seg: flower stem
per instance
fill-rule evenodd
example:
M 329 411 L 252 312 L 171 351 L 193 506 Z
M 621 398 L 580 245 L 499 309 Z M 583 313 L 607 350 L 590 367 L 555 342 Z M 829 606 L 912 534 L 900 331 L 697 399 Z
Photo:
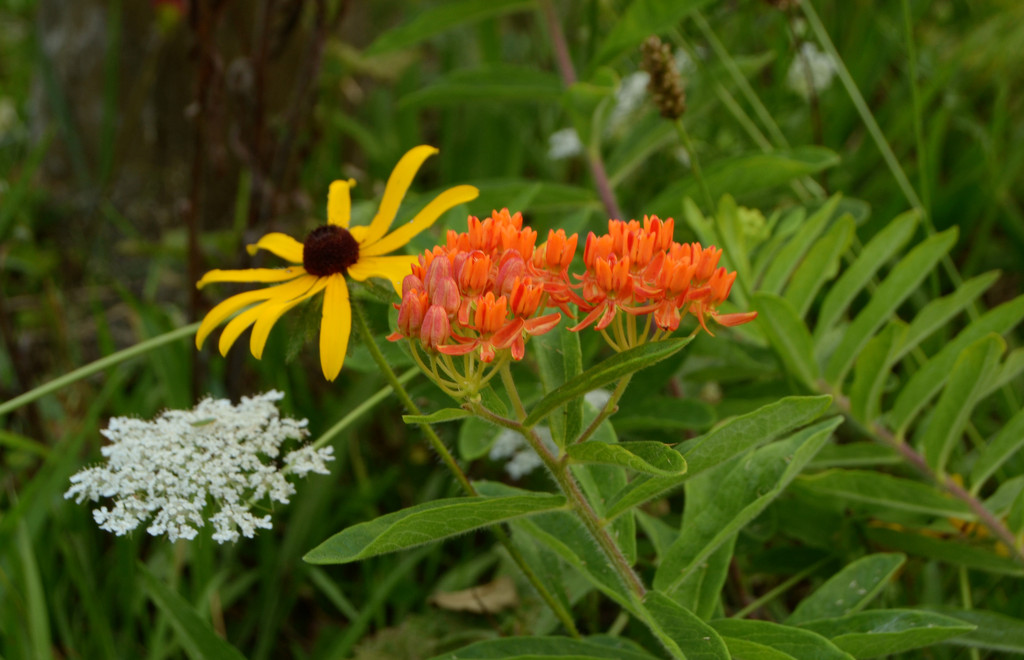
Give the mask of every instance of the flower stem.
M 517 388 L 511 373 L 509 361 L 505 361 L 501 367 L 501 377 L 506 390 L 512 403 L 519 421 L 525 420 L 527 415 Z
M 541 597 L 552 610 L 572 637 L 579 638 L 580 634 L 577 629 L 570 613 L 551 593 L 526 561 L 503 528 L 495 524 L 491 530 L 530 583 Z M 412 414 L 417 415 L 421 413 L 379 349 L 367 322 L 362 306 L 357 300 L 352 300 L 353 315 L 357 326 L 373 359 L 402 403 Z M 422 423 L 419 426 L 435 451 L 453 474 L 468 496 L 478 496 L 478 493 L 450 452 L 430 425 Z
M 628 374 L 619 380 L 613 393 L 600 412 L 586 429 L 581 434 L 575 441 L 575 443 L 580 443 L 585 441 L 591 437 L 605 420 L 609 418 L 617 409 L 618 402 L 628 386 L 633 374 Z

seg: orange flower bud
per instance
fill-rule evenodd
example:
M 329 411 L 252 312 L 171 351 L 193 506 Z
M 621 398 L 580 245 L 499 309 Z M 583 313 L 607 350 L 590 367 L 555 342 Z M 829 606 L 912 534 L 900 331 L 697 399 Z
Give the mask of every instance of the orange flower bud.
M 444 308 L 438 305 L 431 305 L 424 316 L 420 331 L 420 339 L 423 346 L 430 350 L 435 350 L 446 342 L 450 335 L 450 326 L 447 312 Z

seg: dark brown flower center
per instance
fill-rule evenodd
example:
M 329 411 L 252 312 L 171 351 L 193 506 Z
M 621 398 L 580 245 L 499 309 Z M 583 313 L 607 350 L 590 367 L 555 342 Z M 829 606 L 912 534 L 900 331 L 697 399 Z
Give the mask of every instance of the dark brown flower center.
M 303 248 L 303 266 L 308 273 L 320 277 L 339 273 L 346 274 L 348 268 L 357 262 L 359 257 L 359 244 L 347 229 L 334 225 L 324 225 L 313 230 L 305 240 Z

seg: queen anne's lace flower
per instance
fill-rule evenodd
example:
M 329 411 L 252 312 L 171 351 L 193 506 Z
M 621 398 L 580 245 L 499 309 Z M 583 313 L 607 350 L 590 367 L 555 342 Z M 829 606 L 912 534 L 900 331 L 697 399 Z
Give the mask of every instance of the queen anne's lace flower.
M 65 499 L 73 498 L 79 503 L 113 497 L 113 507 L 102 506 L 92 512 L 100 528 L 122 536 L 148 521 L 147 532 L 154 536 L 166 534 L 171 541 L 194 538 L 208 518 L 214 529 L 212 538 L 220 543 L 253 537 L 257 528 L 270 529 L 270 515 L 255 516 L 250 508 L 265 498 L 285 505 L 296 488 L 286 478 L 290 472 L 302 477 L 311 472 L 328 474 L 326 463 L 333 460 L 333 449 L 302 446 L 280 457 L 282 443 L 290 439 L 298 440 L 307 436 L 306 421 L 280 417 L 275 402 L 284 397 L 282 392 L 272 391 L 253 397 L 244 397 L 236 407 L 226 400 L 205 398 L 192 410 L 168 410 L 152 421 L 122 417 L 113 419 L 102 433 L 111 443 L 100 449 L 108 463 L 88 468 L 73 475 Z

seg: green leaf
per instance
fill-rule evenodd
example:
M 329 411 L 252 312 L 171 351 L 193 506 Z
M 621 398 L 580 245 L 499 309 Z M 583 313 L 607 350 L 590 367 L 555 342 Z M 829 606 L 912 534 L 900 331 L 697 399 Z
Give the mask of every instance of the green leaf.
M 807 621 L 845 616 L 861 610 L 883 590 L 907 559 L 904 554 L 887 554 L 879 553 L 860 558 L 847 565 L 801 602 L 786 620 L 787 625 L 798 625 Z
M 844 334 L 842 340 L 829 360 L 825 373 L 826 380 L 836 386 L 840 386 L 857 355 L 878 328 L 884 324 L 902 302 L 915 290 L 934 267 L 948 252 L 956 241 L 958 231 L 955 227 L 931 237 L 922 242 L 901 259 L 873 294 L 865 307 L 856 317 Z
M 829 395 L 786 397 L 746 414 L 730 419 L 694 442 L 684 454 L 688 464 L 688 473 L 691 478 L 752 448 L 775 439 L 816 419 L 826 411 L 832 400 Z
M 587 393 L 616 381 L 621 378 L 669 357 L 679 351 L 691 341 L 692 337 L 672 338 L 635 347 L 622 352 L 602 362 L 572 379 L 550 392 L 535 406 L 524 421 L 525 426 L 530 427 L 539 422 L 553 410 L 563 404 Z
M 704 620 L 712 618 L 722 605 L 722 594 L 733 562 L 737 536 L 733 537 L 725 541 L 698 566 L 685 577 L 673 594 L 674 600 L 688 609 Z M 675 541 L 674 536 L 669 545 Z
M 629 399 L 620 403 L 620 409 L 614 417 L 615 428 L 620 431 L 664 431 L 698 429 L 703 430 L 711 426 L 715 420 L 714 408 L 701 400 L 690 398 L 677 398 L 666 396 L 645 396 L 639 400 Z
M 839 158 L 833 151 L 820 147 L 805 146 L 792 149 L 745 155 L 720 160 L 705 169 L 704 177 L 713 198 L 716 199 L 727 193 L 739 198 L 783 185 L 795 179 L 822 171 L 839 164 Z M 678 214 L 681 200 L 687 198 L 697 198 L 700 194 L 699 184 L 690 177 L 667 187 L 648 205 L 651 213 L 663 216 L 673 216 Z
M 728 473 L 709 473 L 707 481 L 712 481 L 716 496 L 706 498 L 696 515 L 685 519 L 679 537 L 658 567 L 653 583 L 655 588 L 670 592 L 715 549 L 760 514 L 786 487 L 800 472 L 821 448 L 842 421 L 842 416 L 836 416 L 800 431 L 785 439 L 761 448 L 745 460 L 737 460 L 724 467 Z
M 615 444 L 593 441 L 570 445 L 566 450 L 571 461 L 578 463 L 594 463 L 621 466 L 638 472 L 666 476 L 680 475 L 686 471 L 686 463 L 682 456 L 664 443 L 653 441 L 638 441 Z
M 825 637 L 812 631 L 767 621 L 735 619 L 718 619 L 710 622 L 711 626 L 725 638 L 732 650 L 732 639 L 751 642 L 782 652 L 793 658 L 813 658 L 817 660 L 847 660 L 848 656 Z M 748 658 L 747 654 L 739 657 Z
M 856 230 L 856 221 L 848 214 L 839 218 L 824 236 L 817 241 L 792 275 L 785 290 L 785 297 L 793 306 L 801 318 L 805 318 L 815 297 L 825 282 L 835 277 L 839 269 L 840 258 L 848 249 Z
M 675 27 L 689 13 L 710 4 L 711 0 L 676 0 L 672 2 L 664 2 L 660 0 L 633 0 L 616 22 L 601 44 L 594 59 L 594 65 L 610 64 L 629 51 L 637 49 L 644 40 L 653 34 L 663 34 Z
M 576 212 L 582 209 L 590 208 L 596 210 L 601 208 L 599 199 L 592 189 L 562 184 L 544 183 L 519 179 L 487 179 L 468 182 L 480 189 L 480 195 L 474 203 L 476 208 L 501 208 L 509 204 L 509 199 L 527 198 L 529 202 L 516 208 L 524 213 L 555 212 Z
M 436 541 L 500 522 L 561 508 L 566 504 L 562 496 L 539 494 L 502 497 L 470 497 L 443 499 L 424 503 L 350 527 L 336 534 L 306 554 L 303 559 L 313 564 L 342 564 L 373 556 L 397 551 Z
M 936 406 L 918 444 L 928 464 L 939 474 L 944 473 L 949 456 L 955 444 L 959 440 L 974 408 L 980 393 L 997 369 L 1000 358 L 1006 347 L 1006 343 L 999 335 L 990 334 L 969 346 L 957 360 Z
M 458 451 L 463 460 L 472 461 L 487 455 L 498 436 L 505 430 L 477 417 L 470 417 L 464 421 L 460 428 L 457 441 Z
M 1024 296 L 1020 296 L 989 311 L 973 322 L 953 339 L 945 344 L 942 349 L 915 373 L 900 392 L 890 414 L 893 425 L 901 436 L 921 409 L 944 384 L 958 357 L 969 345 L 990 333 L 1004 334 L 1017 325 L 1024 317 Z
M 804 627 L 830 638 L 836 646 L 857 658 L 868 658 L 899 653 L 912 649 L 931 645 L 971 631 L 974 627 L 955 618 L 927 611 L 891 609 L 887 610 L 870 610 L 838 618 L 820 620 L 806 623 Z
M 849 306 L 857 295 L 886 262 L 896 255 L 912 235 L 920 215 L 915 210 L 896 217 L 867 244 L 852 265 L 846 269 L 835 284 L 831 287 L 822 304 L 814 334 L 816 342 L 820 343 L 822 337 L 832 328 Z
M 177 638 L 188 655 L 195 660 L 244 660 L 243 654 L 216 633 L 208 623 L 202 619 L 193 606 L 180 595 L 171 589 L 152 573 L 148 567 L 140 562 L 138 566 L 139 574 L 151 599 L 166 616 L 177 634 Z
M 998 278 L 1000 273 L 995 271 L 976 276 L 966 281 L 951 294 L 931 301 L 920 310 L 911 322 L 902 345 L 889 364 L 893 364 L 915 348 L 926 338 L 943 326 L 959 312 L 970 304 L 989 288 Z
M 826 229 L 841 198 L 838 194 L 833 196 L 803 223 L 794 235 L 778 253 L 769 266 L 760 284 L 760 289 L 769 293 L 778 294 L 782 292 L 783 287 L 819 235 Z
M 535 3 L 531 0 L 453 0 L 416 13 L 413 19 L 387 31 L 376 39 L 365 52 L 366 55 L 376 55 L 413 46 L 430 37 L 457 26 L 479 21 L 490 17 L 533 8 Z
M 863 467 L 900 464 L 904 461 L 893 449 L 872 441 L 826 445 L 811 463 L 809 469 L 818 470 L 836 467 Z
M 797 482 L 800 488 L 820 496 L 840 499 L 850 503 L 860 503 L 888 510 L 894 509 L 916 513 L 946 517 L 955 517 L 967 520 L 974 520 L 974 514 L 966 504 L 940 492 L 934 488 L 919 482 L 873 471 L 847 470 L 831 470 L 814 475 L 801 477 Z
M 758 325 L 768 338 L 774 350 L 779 356 L 788 372 L 792 374 L 809 390 L 816 390 L 820 372 L 813 354 L 813 344 L 810 333 L 798 314 L 789 301 L 773 293 L 758 291 L 753 298 L 753 304 L 759 315 L 757 321 Z
M 644 600 L 644 606 L 660 627 L 675 644 L 687 660 L 729 660 L 731 656 L 724 642 L 714 629 L 691 612 L 660 591 L 653 590 L 648 592 Z
M 1019 348 L 1010 352 L 996 375 L 984 383 L 979 395 L 979 399 L 983 399 L 990 394 L 1012 382 L 1024 372 L 1024 348 Z
M 914 556 L 932 559 L 989 573 L 1019 577 L 1024 576 L 1024 569 L 1013 560 L 996 554 L 995 550 L 977 545 L 969 544 L 949 538 L 933 538 L 931 529 L 918 532 L 908 532 L 882 527 L 869 526 L 863 531 L 868 540 L 888 549 L 898 550 Z
M 831 403 L 831 397 L 825 395 L 812 397 L 787 397 L 750 413 L 728 420 L 712 431 L 698 439 L 684 455 L 688 465 L 688 473 L 680 477 L 637 477 L 609 502 L 606 517 L 612 518 L 643 503 L 666 493 L 682 485 L 683 481 L 724 462 L 756 446 L 770 441 L 819 417 Z
M 1017 655 L 1024 656 L 1024 620 L 985 610 L 961 610 L 942 607 L 941 612 L 968 624 L 978 626 L 974 630 L 950 640 L 950 644 L 977 648 Z
M 885 384 L 890 375 L 890 368 L 895 360 L 895 356 L 902 346 L 906 335 L 906 325 L 896 321 L 888 326 L 868 343 L 861 352 L 855 364 L 854 379 L 849 395 L 851 412 L 855 418 L 864 423 L 874 422 L 881 414 L 881 400 Z
M 402 98 L 399 104 L 399 109 L 429 106 L 458 105 L 485 101 L 501 103 L 506 106 L 512 103 L 532 103 L 558 100 L 564 91 L 561 79 L 555 74 L 535 68 L 504 64 L 491 64 L 472 69 L 457 70 L 442 76 L 433 84 L 416 90 Z
M 445 408 L 426 415 L 403 415 L 402 420 L 408 424 L 428 424 L 441 423 L 461 419 L 473 415 L 470 412 L 460 408 Z
M 495 639 L 478 642 L 454 651 L 436 656 L 431 660 L 523 660 L 541 658 L 557 658 L 577 660 L 587 658 L 618 660 L 651 660 L 655 658 L 633 642 L 621 637 L 591 637 L 580 639 L 573 639 L 566 637 L 519 636 Z
M 1024 447 L 1024 410 L 1020 410 L 1010 420 L 991 440 L 984 445 L 971 471 L 970 480 L 973 492 L 978 492 L 984 483 L 1011 457 Z

